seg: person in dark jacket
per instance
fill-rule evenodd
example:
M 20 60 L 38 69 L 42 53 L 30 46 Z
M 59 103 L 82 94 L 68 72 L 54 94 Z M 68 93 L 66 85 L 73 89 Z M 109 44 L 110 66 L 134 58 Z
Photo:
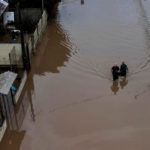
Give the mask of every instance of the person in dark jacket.
M 119 68 L 116 64 L 112 67 L 111 72 L 112 70 L 113 81 L 118 80 L 119 76 Z
M 120 67 L 120 76 L 126 77 L 128 71 L 128 67 L 127 66 L 123 61 Z

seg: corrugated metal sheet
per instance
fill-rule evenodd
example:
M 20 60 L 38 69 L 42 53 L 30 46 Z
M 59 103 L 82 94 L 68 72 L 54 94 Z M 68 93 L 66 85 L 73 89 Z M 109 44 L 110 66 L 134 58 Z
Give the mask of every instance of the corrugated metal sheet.
M 7 8 L 8 4 L 6 1 L 2 0 L 0 0 L 0 17 L 2 15 L 6 8 Z

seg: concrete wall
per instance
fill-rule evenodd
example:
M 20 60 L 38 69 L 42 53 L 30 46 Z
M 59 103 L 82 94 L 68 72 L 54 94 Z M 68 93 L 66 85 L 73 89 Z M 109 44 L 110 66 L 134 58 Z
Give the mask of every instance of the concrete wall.
M 11 43 L 1 43 L 0 46 L 0 55 L 1 53 L 0 58 L 0 64 L 5 65 L 9 65 L 10 64 L 9 55 L 9 54 L 14 47 L 15 49 L 16 55 L 16 59 L 17 63 L 20 63 L 21 59 L 21 44 Z
M 33 53 L 37 52 L 36 51 L 36 48 L 37 44 L 41 37 L 43 33 L 43 32 L 45 29 L 47 25 L 47 15 L 46 11 L 44 11 L 41 18 L 40 19 L 38 23 L 37 27 L 31 37 L 32 38 L 31 42 L 32 40 L 32 45 Z
M 25 70 L 22 78 L 21 81 L 21 83 L 18 90 L 17 91 L 16 95 L 15 96 L 15 103 L 17 103 L 21 94 L 22 91 L 27 79 L 27 72 Z

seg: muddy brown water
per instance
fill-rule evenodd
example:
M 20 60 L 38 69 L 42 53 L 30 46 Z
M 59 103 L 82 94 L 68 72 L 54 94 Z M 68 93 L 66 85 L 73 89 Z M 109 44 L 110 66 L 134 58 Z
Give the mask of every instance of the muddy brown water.
M 16 109 L 15 122 L 16 128 L 12 127 L 8 129 L 0 145 L 0 150 L 93 150 L 149 150 L 150 145 L 149 141 L 150 135 L 150 103 L 149 99 L 150 95 L 150 63 L 150 52 L 148 40 L 149 35 L 145 19 L 142 13 L 141 6 L 138 0 L 73 0 L 63 0 L 58 7 L 56 19 L 48 23 L 47 28 L 38 46 L 37 52 L 34 58 L 31 72 L 17 108 Z M 112 83 L 110 68 L 115 62 L 119 65 L 122 61 L 126 62 L 129 68 L 129 73 L 126 80 L 120 79 L 118 82 Z

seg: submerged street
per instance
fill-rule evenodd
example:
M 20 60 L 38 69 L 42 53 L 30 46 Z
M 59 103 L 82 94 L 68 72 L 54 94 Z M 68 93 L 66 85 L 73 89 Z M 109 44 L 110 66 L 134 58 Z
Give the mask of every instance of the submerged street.
M 150 135 L 150 103 L 149 99 L 150 95 L 150 47 L 149 34 L 147 31 L 147 22 L 141 5 L 140 0 L 62 0 L 59 5 L 56 11 L 56 18 L 48 22 L 48 25 L 42 37 L 38 46 L 37 51 L 32 61 L 32 69 L 28 78 L 27 83 L 21 96 L 20 102 L 15 110 L 16 114 L 13 118 L 12 124 L 6 133 L 0 145 L 0 150 L 94 150 L 149 150 L 150 145 L 149 141 Z M 121 80 L 113 84 L 111 73 L 111 68 L 116 62 L 119 66 L 123 60 L 128 65 L 129 71 L 126 80 Z

